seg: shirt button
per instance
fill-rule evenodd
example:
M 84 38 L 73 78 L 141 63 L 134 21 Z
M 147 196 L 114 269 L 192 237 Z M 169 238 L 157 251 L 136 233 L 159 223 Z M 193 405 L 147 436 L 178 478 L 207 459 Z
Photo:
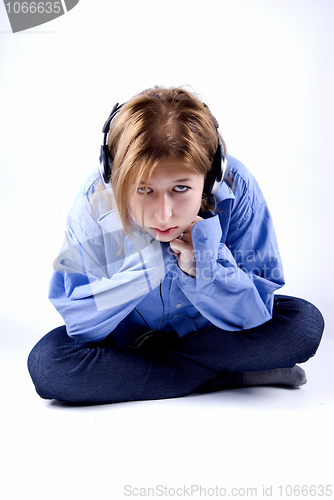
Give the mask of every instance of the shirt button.
M 173 318 L 177 318 L 178 316 L 179 315 L 174 315 Z
M 175 307 L 180 308 L 181 307 L 181 303 L 179 303 L 175 305 L 177 306 Z

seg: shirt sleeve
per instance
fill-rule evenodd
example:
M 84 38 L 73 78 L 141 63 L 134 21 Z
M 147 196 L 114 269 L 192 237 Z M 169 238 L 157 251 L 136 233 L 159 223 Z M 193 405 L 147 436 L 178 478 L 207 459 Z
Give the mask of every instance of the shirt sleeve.
M 119 323 L 134 309 L 139 301 L 152 290 L 158 286 L 165 275 L 164 250 L 160 242 L 152 238 L 145 239 L 145 234 L 125 237 L 124 232 L 118 230 L 106 232 L 97 226 L 94 233 L 83 230 L 80 224 L 70 219 L 66 234 L 66 238 L 61 252 L 54 264 L 54 271 L 50 282 L 49 299 L 64 319 L 69 336 L 84 340 L 97 341 L 101 340 L 114 330 Z
M 232 330 L 248 329 L 262 324 L 271 318 L 274 292 L 284 284 L 283 271 L 271 218 L 264 199 L 253 211 L 249 211 L 247 217 L 242 218 L 239 213 L 237 219 L 239 223 L 234 227 L 229 229 L 229 236 L 222 233 L 219 215 L 197 222 L 194 226 L 192 232 L 192 238 L 196 263 L 196 279 L 192 279 L 180 271 L 178 278 L 181 289 L 196 308 L 213 324 L 223 329 Z

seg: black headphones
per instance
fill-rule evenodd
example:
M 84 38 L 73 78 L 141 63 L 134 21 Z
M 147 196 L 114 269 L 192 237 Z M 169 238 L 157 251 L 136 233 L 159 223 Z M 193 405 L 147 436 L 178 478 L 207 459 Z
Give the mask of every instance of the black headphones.
M 210 170 L 206 176 L 203 191 L 203 196 L 206 197 L 216 194 L 224 179 L 226 169 L 227 161 L 224 155 L 222 144 L 219 139 L 218 146 L 213 158 Z M 111 188 L 110 181 L 111 171 L 112 173 L 113 158 L 109 150 L 107 143 L 107 139 L 110 127 L 110 123 L 121 108 L 124 105 L 117 103 L 113 108 L 108 118 L 103 127 L 102 131 L 104 135 L 103 144 L 100 149 L 99 164 L 100 175 L 104 184 L 107 188 Z M 219 126 L 217 120 L 213 117 L 215 121 L 217 130 Z

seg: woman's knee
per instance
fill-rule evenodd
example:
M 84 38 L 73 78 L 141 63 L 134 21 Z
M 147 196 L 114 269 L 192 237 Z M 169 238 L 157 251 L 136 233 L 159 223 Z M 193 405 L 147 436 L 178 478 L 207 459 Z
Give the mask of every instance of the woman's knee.
M 307 349 L 306 357 L 312 357 L 315 353 L 320 343 L 324 329 L 324 319 L 318 308 L 308 301 L 304 299 L 287 296 L 275 296 L 274 315 L 281 316 L 286 320 L 288 320 L 293 335 L 300 339 Z
M 28 357 L 28 370 L 35 387 L 36 391 L 42 398 L 47 399 L 52 399 L 52 396 L 48 396 L 47 386 L 46 388 L 49 377 L 45 373 L 45 368 L 49 362 L 46 359 L 45 351 L 41 345 L 40 340 L 35 346 L 30 353 Z
M 63 339 L 68 338 L 65 327 L 59 327 L 46 335 L 36 344 L 29 354 L 27 363 L 29 372 L 37 393 L 44 399 L 54 399 L 54 388 L 57 381 L 57 369 L 56 364 L 62 356 L 60 351 Z
M 324 317 L 320 311 L 316 306 L 309 302 L 303 299 L 304 324 L 310 333 L 310 336 L 312 336 L 314 343 L 312 356 L 314 355 L 319 346 L 323 333 L 325 325 Z

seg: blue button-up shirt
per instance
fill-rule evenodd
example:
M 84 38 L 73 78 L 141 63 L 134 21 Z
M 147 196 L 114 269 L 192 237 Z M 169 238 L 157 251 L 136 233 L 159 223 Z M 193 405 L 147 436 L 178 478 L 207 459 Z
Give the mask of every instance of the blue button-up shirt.
M 217 209 L 213 212 L 200 213 L 203 218 L 192 227 L 192 239 L 196 263 L 196 278 L 188 276 L 177 266 L 177 260 L 168 243 L 161 243 L 136 226 L 127 237 L 114 210 L 107 210 L 111 195 L 106 191 L 99 191 L 100 181 L 98 171 L 94 172 L 82 187 L 69 214 L 65 241 L 59 256 L 55 261 L 50 286 L 50 299 L 64 319 L 68 334 L 81 340 L 99 341 L 111 333 L 118 345 L 127 345 L 149 329 L 175 331 L 180 336 L 214 325 L 223 330 L 241 330 L 257 326 L 271 319 L 274 292 L 285 284 L 279 251 L 270 213 L 262 193 L 255 179 L 242 163 L 228 155 L 228 174 L 233 183 L 233 189 L 224 181 L 216 195 Z

